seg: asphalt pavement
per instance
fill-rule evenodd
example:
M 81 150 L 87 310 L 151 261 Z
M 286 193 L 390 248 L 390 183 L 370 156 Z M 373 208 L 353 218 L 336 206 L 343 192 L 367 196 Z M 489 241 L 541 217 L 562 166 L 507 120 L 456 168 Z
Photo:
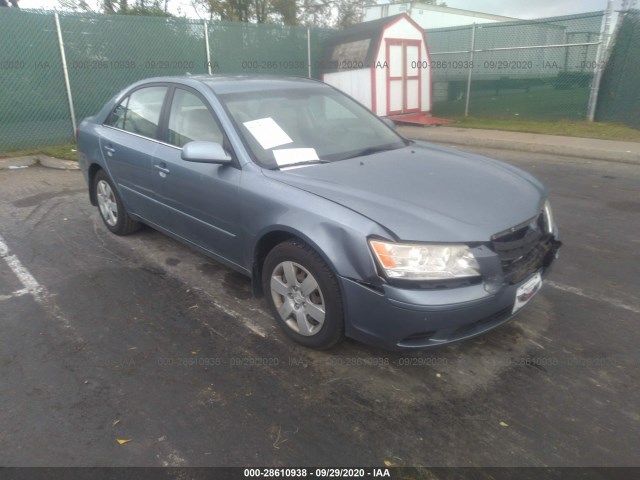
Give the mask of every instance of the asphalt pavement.
M 547 183 L 564 244 L 561 256 L 538 298 L 514 321 L 473 341 L 414 354 L 392 354 L 349 341 L 328 352 L 318 352 L 293 345 L 274 323 L 263 301 L 252 298 L 248 279 L 148 228 L 124 239 L 108 233 L 90 202 L 79 171 L 51 170 L 38 165 L 0 171 L 0 465 L 11 466 L 382 466 L 386 463 L 403 466 L 640 466 L 637 450 L 640 428 L 640 299 L 637 292 L 640 276 L 640 169 L 632 165 L 534 153 L 473 148 L 526 169 Z

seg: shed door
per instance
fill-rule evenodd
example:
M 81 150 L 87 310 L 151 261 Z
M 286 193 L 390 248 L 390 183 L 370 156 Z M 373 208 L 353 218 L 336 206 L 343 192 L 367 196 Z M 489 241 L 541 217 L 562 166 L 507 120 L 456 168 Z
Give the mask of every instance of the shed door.
M 418 40 L 386 39 L 386 56 L 388 64 L 387 73 L 387 115 L 393 115 L 420 112 L 421 84 L 421 42 Z

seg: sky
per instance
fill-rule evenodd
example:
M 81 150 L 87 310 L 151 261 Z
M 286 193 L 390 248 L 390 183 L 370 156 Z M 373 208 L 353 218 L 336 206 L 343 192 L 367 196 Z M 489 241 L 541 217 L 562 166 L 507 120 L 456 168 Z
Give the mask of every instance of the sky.
M 458 8 L 525 19 L 540 18 L 593 11 L 604 10 L 607 6 L 607 0 L 445 0 L 448 7 Z M 56 0 L 20 0 L 20 7 L 25 8 L 50 8 L 57 3 Z M 181 5 L 181 13 L 189 16 L 196 17 L 195 11 L 190 6 L 190 0 L 170 0 L 170 5 Z M 622 0 L 614 0 L 614 8 L 619 10 Z M 388 3 L 384 0 L 380 0 L 380 3 Z

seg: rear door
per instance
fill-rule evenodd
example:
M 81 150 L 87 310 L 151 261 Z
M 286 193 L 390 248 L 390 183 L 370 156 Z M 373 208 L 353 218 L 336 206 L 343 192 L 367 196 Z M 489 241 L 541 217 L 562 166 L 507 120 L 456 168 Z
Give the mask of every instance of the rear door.
M 158 145 L 158 130 L 162 108 L 169 88 L 165 85 L 153 85 L 137 89 L 125 97 L 115 108 L 101 129 L 100 146 L 108 172 L 115 183 L 129 213 L 135 214 L 146 220 L 152 220 L 156 210 L 152 186 L 152 157 Z
M 182 146 L 191 141 L 210 141 L 219 143 L 230 149 L 214 113 L 204 98 L 197 91 L 184 87 L 176 87 L 170 95 L 170 103 L 167 107 L 166 127 L 162 135 L 163 143 L 155 150 L 152 165 L 152 183 L 155 196 L 161 207 L 156 223 L 170 232 L 236 264 L 240 262 L 241 250 L 238 240 L 240 214 L 237 199 L 238 188 L 242 171 L 235 165 L 219 165 L 207 163 L 187 162 L 181 159 Z

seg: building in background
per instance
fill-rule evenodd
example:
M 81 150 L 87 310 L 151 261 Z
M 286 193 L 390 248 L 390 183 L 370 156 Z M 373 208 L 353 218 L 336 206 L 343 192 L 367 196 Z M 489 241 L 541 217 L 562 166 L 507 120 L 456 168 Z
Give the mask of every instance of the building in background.
M 431 77 L 430 58 L 424 29 L 413 21 L 406 13 L 394 16 L 357 24 L 334 34 L 327 41 L 325 45 L 322 80 L 348 94 L 380 116 L 409 115 L 416 115 L 420 117 L 431 110 Z
M 403 3 L 395 3 L 369 6 L 365 7 L 363 21 L 369 21 L 404 13 L 408 15 L 419 25 L 425 29 L 441 28 L 468 25 L 474 23 L 479 24 L 500 22 L 518 20 L 517 18 L 496 15 L 473 11 L 442 6 L 438 6 L 417 2 L 407 2 Z

